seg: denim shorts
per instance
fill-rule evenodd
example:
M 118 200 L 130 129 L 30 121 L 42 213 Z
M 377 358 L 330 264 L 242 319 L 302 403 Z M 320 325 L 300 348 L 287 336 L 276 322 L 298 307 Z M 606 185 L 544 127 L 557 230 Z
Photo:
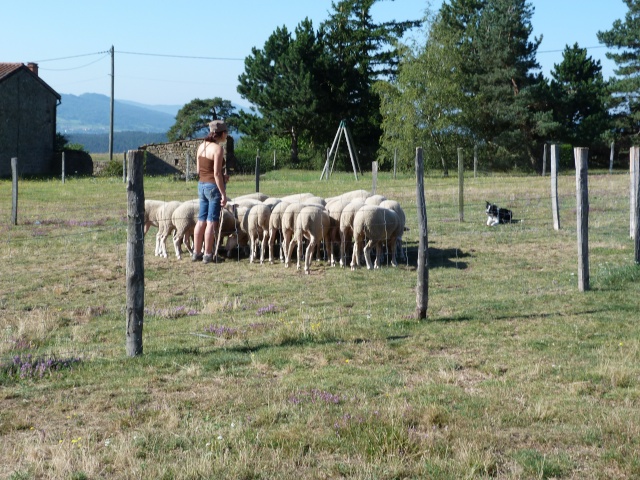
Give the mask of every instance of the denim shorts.
M 218 222 L 220 217 L 221 207 L 221 200 L 222 196 L 216 184 L 212 183 L 206 183 L 198 182 L 199 211 L 198 220 L 201 221 Z

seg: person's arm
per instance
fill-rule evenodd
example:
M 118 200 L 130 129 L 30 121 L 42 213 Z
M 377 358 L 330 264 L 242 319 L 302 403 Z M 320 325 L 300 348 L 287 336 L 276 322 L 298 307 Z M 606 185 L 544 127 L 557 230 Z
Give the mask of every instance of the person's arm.
M 221 206 L 225 206 L 227 202 L 226 189 L 222 168 L 223 163 L 224 159 L 224 151 L 222 147 L 218 146 L 219 148 L 215 149 L 214 158 L 214 176 L 216 184 L 222 196 L 221 201 Z

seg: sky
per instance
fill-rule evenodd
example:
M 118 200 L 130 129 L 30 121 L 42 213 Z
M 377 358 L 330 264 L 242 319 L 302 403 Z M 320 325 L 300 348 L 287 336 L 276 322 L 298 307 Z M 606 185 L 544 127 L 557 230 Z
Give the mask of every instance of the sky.
M 156 0 L 58 0 L 33 0 L 22 2 L 4 0 L 2 8 L 3 26 L 0 30 L 0 62 L 38 62 L 40 78 L 59 93 L 79 95 L 87 93 L 111 94 L 111 61 L 110 48 L 114 48 L 114 98 L 150 105 L 183 105 L 195 99 L 220 97 L 244 108 L 250 103 L 237 93 L 238 77 L 244 70 L 244 61 L 254 47 L 260 49 L 276 28 L 284 26 L 292 33 L 300 21 L 308 17 L 316 30 L 330 15 L 332 0 L 236 0 L 230 3 Z M 622 0 L 530 0 L 535 10 L 532 20 L 533 36 L 543 36 L 537 58 L 544 76 L 549 77 L 554 65 L 561 62 L 564 48 L 577 42 L 580 47 L 587 48 L 590 56 L 601 62 L 605 79 L 613 76 L 615 65 L 604 56 L 608 49 L 598 43 L 596 32 L 610 29 L 616 19 L 623 20 L 628 9 Z M 413 20 L 422 18 L 430 5 L 436 11 L 444 0 L 380 0 L 371 8 L 374 22 Z M 414 32 L 411 38 L 420 41 L 420 32 Z

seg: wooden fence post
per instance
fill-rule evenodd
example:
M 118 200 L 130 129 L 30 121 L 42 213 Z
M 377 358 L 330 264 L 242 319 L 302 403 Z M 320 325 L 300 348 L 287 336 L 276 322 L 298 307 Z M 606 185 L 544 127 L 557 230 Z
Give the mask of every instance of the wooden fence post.
M 477 145 L 474 145 L 474 178 L 477 178 L 477 174 L 478 158 L 478 150 Z
M 127 179 L 127 170 L 128 172 L 127 163 L 127 153 L 126 151 L 123 155 L 123 183 L 126 183 Z
M 394 151 L 394 161 L 393 174 L 393 178 L 396 179 L 397 169 L 397 148 L 395 148 Z
M 260 192 L 260 184 L 259 186 L 260 178 L 260 162 L 259 149 L 257 152 L 255 168 L 255 190 L 256 192 Z
M 144 201 L 143 174 L 143 152 L 136 150 L 129 150 L 127 154 L 128 160 L 128 175 L 127 194 L 128 212 L 126 285 L 126 354 L 131 357 L 143 354 L 143 344 L 142 339 L 144 312 Z
M 640 264 L 640 147 L 635 146 L 631 149 L 634 166 L 634 170 L 635 174 L 634 179 L 634 185 L 633 189 L 634 193 L 635 203 L 634 241 L 634 256 L 636 264 Z
M 588 240 L 588 224 L 589 210 L 588 187 L 588 148 L 584 148 L 576 147 L 574 151 L 576 170 L 577 224 L 578 250 L 578 259 L 579 263 L 578 274 L 578 281 L 579 291 L 583 292 L 589 290 L 589 263 Z
M 615 150 L 615 141 L 612 141 L 610 147 L 610 155 L 609 170 L 609 174 L 611 174 L 613 169 L 614 158 Z
M 558 196 L 558 171 L 560 148 L 558 145 L 551 145 L 550 149 L 551 177 L 551 193 L 552 209 L 554 229 L 559 231 L 560 227 Z
M 12 157 L 11 160 L 12 182 L 12 212 L 11 221 L 12 225 L 17 225 L 18 209 L 18 157 Z
M 636 146 L 630 148 L 630 234 L 631 238 L 635 238 L 636 227 L 638 216 L 636 205 L 637 196 L 636 185 L 638 181 L 638 176 L 640 176 L 640 147 L 634 147 Z
M 429 266 L 428 243 L 427 218 L 424 188 L 424 173 L 423 156 L 422 147 L 417 147 L 415 165 L 417 185 L 416 186 L 416 194 L 418 218 L 419 242 L 417 265 L 417 288 L 415 317 L 418 319 L 427 319 L 429 275 Z
M 372 194 L 376 194 L 377 184 L 378 165 L 377 161 L 373 161 L 372 164 Z
M 459 197 L 459 221 L 462 222 L 464 221 L 464 174 L 463 151 L 462 147 L 457 149 L 458 161 L 458 175 Z
M 65 153 L 66 152 L 62 151 L 61 156 L 62 159 L 61 164 L 61 180 L 64 185 L 65 181 Z

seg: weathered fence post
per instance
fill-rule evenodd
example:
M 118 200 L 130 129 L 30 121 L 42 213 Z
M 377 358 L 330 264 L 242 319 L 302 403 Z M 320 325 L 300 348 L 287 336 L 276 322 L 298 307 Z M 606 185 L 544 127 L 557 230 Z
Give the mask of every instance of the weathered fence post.
M 576 147 L 574 152 L 576 171 L 577 222 L 578 256 L 579 263 L 578 272 L 578 281 L 579 291 L 583 292 L 589 290 L 589 267 L 588 234 L 589 203 L 588 194 L 588 148 L 584 148 Z
M 275 169 L 276 165 L 276 151 L 274 148 L 273 157 L 273 166 Z
M 11 221 L 12 225 L 17 225 L 18 207 L 18 157 L 12 157 L 11 160 L 12 182 L 12 212 Z
M 255 190 L 256 192 L 260 192 L 260 184 L 259 186 L 260 178 L 260 162 L 259 149 L 257 152 L 255 168 Z
M 372 194 L 376 194 L 377 184 L 378 165 L 377 161 L 373 161 L 372 164 Z
M 543 178 L 546 174 L 547 161 L 549 148 L 549 144 L 545 143 L 543 147 L 543 153 L 542 172 L 542 173 Z
M 459 198 L 459 221 L 462 222 L 464 221 L 464 174 L 463 151 L 462 147 L 457 149 L 458 161 L 458 176 Z
M 394 151 L 394 161 L 393 174 L 393 178 L 396 179 L 397 169 L 397 148 L 395 148 Z
M 631 238 L 635 238 L 636 228 L 638 221 L 638 213 L 636 208 L 637 202 L 637 193 L 636 186 L 638 182 L 638 178 L 640 175 L 640 147 L 634 147 L 636 146 L 630 148 L 630 234 Z
M 426 319 L 427 315 L 429 276 L 428 233 L 427 228 L 427 218 L 424 188 L 424 173 L 423 156 L 422 147 L 417 147 L 416 152 L 415 168 L 416 170 L 416 195 L 418 219 L 419 243 L 417 265 L 417 288 L 415 317 L 418 319 Z
M 128 215 L 126 265 L 126 294 L 127 298 L 126 305 L 126 354 L 131 357 L 143 354 L 143 344 L 142 339 L 144 312 L 144 199 L 143 176 L 143 152 L 136 150 L 129 150 L 127 154 L 128 160 L 128 176 L 127 193 Z
M 474 178 L 477 178 L 477 174 L 478 158 L 478 150 L 477 145 L 474 145 Z
M 558 171 L 560 147 L 557 145 L 551 145 L 550 151 L 551 153 L 550 157 L 551 169 L 551 193 L 552 209 L 554 229 L 559 231 L 560 227 L 558 197 Z
M 640 264 L 640 147 L 635 146 L 631 149 L 635 175 L 634 180 L 634 185 L 633 189 L 634 193 L 635 203 L 634 241 L 634 256 L 636 264 Z
M 613 169 L 614 158 L 615 150 L 615 141 L 613 141 L 611 142 L 610 151 L 610 155 L 609 170 L 609 174 L 611 174 Z
M 61 178 L 63 185 L 65 182 L 65 153 L 66 152 L 62 151 L 61 158 L 62 158 L 61 165 Z

